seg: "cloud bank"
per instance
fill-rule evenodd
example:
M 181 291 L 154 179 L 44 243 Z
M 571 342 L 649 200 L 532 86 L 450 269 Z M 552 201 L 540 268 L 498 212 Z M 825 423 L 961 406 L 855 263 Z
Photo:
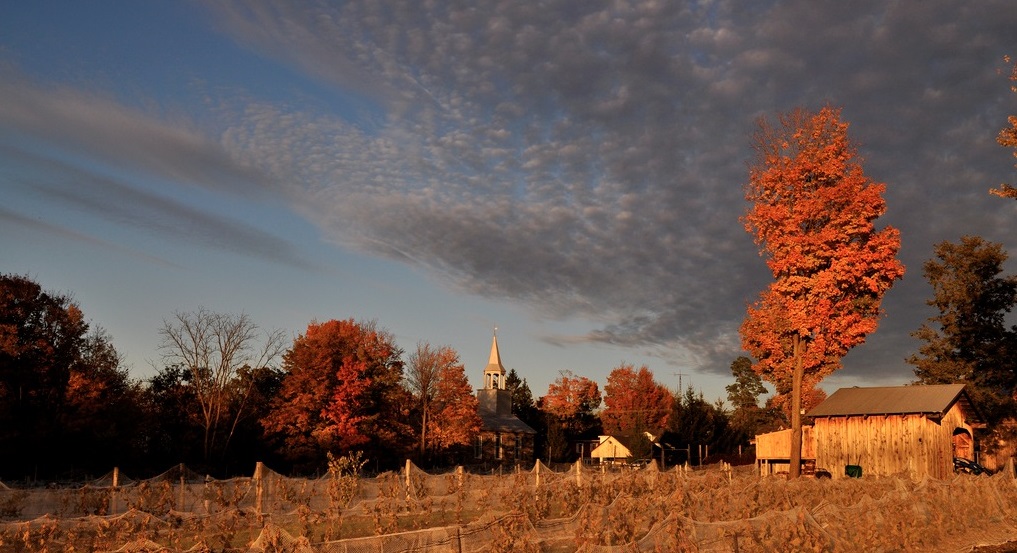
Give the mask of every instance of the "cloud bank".
M 724 375 L 740 349 L 737 331 L 746 307 L 769 282 L 765 265 L 740 222 L 754 120 L 796 107 L 842 106 L 870 176 L 887 184 L 888 212 L 882 223 L 900 227 L 908 274 L 883 303 L 888 315 L 879 331 L 846 360 L 852 374 L 873 382 L 909 376 L 903 359 L 918 346 L 908 335 L 929 315 L 920 267 L 936 242 L 976 233 L 1017 253 L 1017 207 L 986 194 L 1012 172 L 1008 155 L 992 140 L 1016 102 L 999 70 L 1003 53 L 1017 53 L 1017 12 L 1004 0 L 959 5 L 953 2 L 690 2 L 553 0 L 522 2 L 211 2 L 207 14 L 236 44 L 319 84 L 286 103 L 250 91 L 211 94 L 216 120 L 209 126 L 141 115 L 123 106 L 74 92 L 26 92 L 23 83 L 1 87 L 0 119 L 7 128 L 85 152 L 108 163 L 221 193 L 282 198 L 338 245 L 414 265 L 459 291 L 523 304 L 536 318 L 588 321 L 589 333 L 544 338 L 551 343 L 604 342 L 655 354 L 678 365 Z M 240 229 L 237 243 L 269 243 L 259 254 L 286 261 L 286 247 Z M 178 209 L 148 195 L 137 200 L 156 214 Z M 83 203 L 81 194 L 63 190 L 62 201 Z M 332 109 L 332 92 L 343 99 L 345 110 Z M 199 216 L 181 215 L 179 219 L 215 226 Z
M 935 242 L 978 233 L 1014 249 L 1014 210 L 984 193 L 1008 166 L 991 140 L 1012 101 L 997 70 L 1017 19 L 1004 2 L 960 6 L 949 2 L 895 3 L 774 2 L 745 7 L 730 3 L 558 1 L 545 3 L 489 2 L 434 7 L 427 3 L 349 3 L 338 9 L 220 4 L 216 11 L 223 26 L 242 43 L 337 86 L 351 87 L 374 99 L 384 117 L 367 125 L 276 106 L 255 106 L 227 137 L 233 152 L 278 177 L 307 214 L 335 240 L 372 253 L 403 259 L 450 278 L 464 292 L 524 302 L 540 317 L 589 319 L 598 327 L 587 335 L 547 339 L 604 341 L 644 349 L 703 370 L 725 373 L 738 350 L 737 330 L 746 306 L 767 283 L 766 268 L 739 222 L 754 119 L 798 106 L 842 105 L 871 176 L 888 184 L 889 213 L 884 222 L 902 228 L 908 277 L 886 300 L 887 319 L 861 355 L 852 355 L 857 371 L 878 379 L 885 370 L 897 371 L 913 346 L 908 335 L 926 316 L 920 266 Z M 306 144 L 298 158 L 285 144 Z

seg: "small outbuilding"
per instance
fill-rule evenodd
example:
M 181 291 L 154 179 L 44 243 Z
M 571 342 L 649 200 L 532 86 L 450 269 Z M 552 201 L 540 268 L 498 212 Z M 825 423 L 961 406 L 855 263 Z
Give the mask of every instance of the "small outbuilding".
M 616 436 L 602 435 L 599 439 L 599 443 L 592 450 L 590 454 L 591 458 L 602 464 L 604 463 L 627 462 L 631 457 L 632 440 L 624 436 Z
M 953 457 L 976 459 L 973 429 L 984 425 L 963 384 L 887 387 L 856 387 L 839 389 L 805 415 L 813 419 L 811 437 L 814 441 L 815 464 L 828 470 L 835 478 L 844 476 L 848 466 L 860 466 L 863 475 L 908 475 L 914 478 L 930 477 L 944 479 L 953 475 Z
M 653 434 L 646 432 L 643 437 L 614 435 L 599 435 L 599 443 L 590 451 L 590 458 L 600 464 L 629 463 L 636 460 L 633 455 L 633 451 L 638 449 L 639 440 L 642 439 L 649 443 L 653 442 L 656 438 Z
M 786 474 L 790 471 L 791 429 L 780 430 L 756 436 L 754 442 L 756 454 L 756 466 L 760 475 Z M 803 474 L 809 475 L 814 473 L 816 460 L 815 450 L 816 446 L 812 426 L 803 426 L 802 448 L 801 457 Z

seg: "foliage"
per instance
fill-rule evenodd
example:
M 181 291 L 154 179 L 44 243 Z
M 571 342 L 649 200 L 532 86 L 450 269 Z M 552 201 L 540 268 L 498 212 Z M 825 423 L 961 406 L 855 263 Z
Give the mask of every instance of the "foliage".
M 635 436 L 647 432 L 658 435 L 667 424 L 673 399 L 671 392 L 664 386 L 655 381 L 653 374 L 645 364 L 637 370 L 630 364 L 623 363 L 611 371 L 607 379 L 604 398 L 605 408 L 600 415 L 605 432 L 612 435 Z
M 178 365 L 170 365 L 162 368 L 148 381 L 145 389 L 146 403 L 149 411 L 151 423 L 147 432 L 149 443 L 149 453 L 156 458 L 167 458 L 188 463 L 196 463 L 202 461 L 202 428 L 197 413 L 193 408 L 197 403 L 194 387 L 190 386 L 191 372 L 185 368 Z
M 574 375 L 571 371 L 561 371 L 558 378 L 550 384 L 546 395 L 541 398 L 541 406 L 542 410 L 566 421 L 575 421 L 585 415 L 591 414 L 601 404 L 601 395 L 597 383 L 586 377 Z
M 409 442 L 403 437 L 414 434 L 405 421 L 409 413 L 410 395 L 401 385 L 402 369 L 401 352 L 390 333 L 377 328 L 375 322 L 359 322 L 349 319 L 310 323 L 305 334 L 298 337 L 284 356 L 283 367 L 285 374 L 279 393 L 272 401 L 271 410 L 261 421 L 266 434 L 277 441 L 288 459 L 303 468 L 311 469 L 321 464 L 327 451 L 347 452 L 356 449 L 364 450 L 369 457 L 393 462 L 394 454 L 402 454 Z
M 1006 328 L 1006 316 L 1017 304 L 1017 275 L 1002 275 L 1007 255 L 1000 244 L 988 242 L 979 237 L 965 236 L 957 244 L 945 241 L 934 247 L 935 258 L 924 263 L 924 274 L 933 289 L 933 297 L 926 302 L 940 312 L 911 335 L 925 343 L 907 361 L 914 366 L 918 381 L 926 384 L 965 383 L 976 405 L 991 424 L 996 424 L 1004 417 L 1013 413 L 1015 408 L 1013 397 L 1017 387 L 1017 327 Z
M 334 509 L 339 510 L 346 508 L 355 496 L 360 482 L 362 469 L 367 462 L 359 450 L 342 456 L 334 456 L 331 452 L 327 452 L 329 481 L 328 493 Z
M 766 407 L 759 406 L 759 396 L 767 393 L 760 376 L 752 369 L 752 363 L 749 358 L 741 356 L 731 363 L 731 370 L 736 382 L 727 386 L 728 400 L 733 407 L 729 420 L 732 441 L 737 445 L 743 445 L 758 434 L 774 430 L 780 425 L 782 417 L 774 409 L 769 399 Z M 786 399 L 787 395 L 776 396 Z M 802 397 L 808 397 L 807 393 Z
M 743 347 L 756 359 L 754 370 L 777 387 L 778 393 L 789 388 L 792 396 L 792 466 L 797 474 L 801 434 L 800 408 L 801 390 L 816 386 L 821 379 L 840 367 L 840 359 L 877 327 L 882 296 L 905 271 L 896 257 L 901 240 L 896 228 L 875 229 L 874 221 L 885 212 L 884 186 L 866 176 L 847 135 L 848 124 L 840 120 L 840 109 L 825 107 L 815 114 L 802 109 L 780 115 L 776 126 L 762 118 L 754 138 L 756 157 L 751 169 L 745 197 L 752 205 L 742 220 L 747 231 L 752 234 L 775 279 L 756 303 L 750 306 L 741 330 Z
M 997 141 L 1000 146 L 1013 149 L 1012 155 L 1017 158 L 1017 115 L 1009 115 L 1008 120 L 1009 126 L 1002 128 L 997 136 Z M 1017 199 L 1017 189 L 1011 185 L 1002 183 L 998 189 L 991 189 L 990 193 L 1002 197 L 1006 197 Z M 1011 69 L 1009 78 L 1012 82 L 1017 83 L 1017 63 L 1015 63 Z M 1011 92 L 1017 93 L 1017 84 L 1010 85 Z M 1004 62 L 1008 64 L 1012 62 L 1010 56 L 1004 56 Z
M 424 456 L 427 446 L 427 434 L 434 396 L 437 389 L 441 358 L 438 348 L 432 350 L 431 345 L 425 342 L 419 342 L 416 351 L 410 354 L 404 373 L 405 386 L 414 397 L 415 406 L 419 413 L 420 421 L 419 428 L 419 454 Z
M 440 359 L 437 385 L 433 400 L 433 415 L 428 422 L 429 426 L 429 433 L 433 438 L 433 447 L 441 449 L 447 449 L 456 446 L 467 446 L 472 444 L 481 427 L 481 420 L 478 414 L 478 401 L 472 390 L 465 372 L 465 367 L 459 360 L 458 354 L 449 347 L 439 348 Z
M 405 376 L 406 387 L 413 396 L 416 411 L 420 420 L 419 433 L 420 455 L 426 452 L 441 453 L 454 446 L 468 446 L 479 431 L 481 423 L 478 413 L 478 403 L 457 352 L 449 346 L 434 347 L 422 341 L 409 358 Z
M 729 417 L 720 403 L 712 404 L 707 401 L 701 391 L 697 393 L 690 384 L 680 396 L 674 398 L 666 432 L 661 436 L 661 441 L 675 448 L 695 447 L 699 445 L 709 446 L 712 451 L 718 453 L 730 451 L 731 444 L 736 448 L 742 436 L 733 434 L 729 426 Z M 673 462 L 680 463 L 690 460 L 683 452 L 680 458 L 673 459 Z
M 103 471 L 114 465 L 128 467 L 136 464 L 144 452 L 146 413 L 142 384 L 131 378 L 121 356 L 112 345 L 112 340 L 104 330 L 98 327 L 89 331 L 82 343 L 81 362 L 74 365 L 71 369 L 64 398 L 65 406 L 61 428 L 65 447 L 74 454 L 71 460 L 75 463 L 83 463 L 90 470 Z
M 525 378 L 520 379 L 514 367 L 508 371 L 505 380 L 505 387 L 511 393 L 512 401 L 512 411 L 517 417 L 532 428 L 539 429 L 541 422 L 537 406 L 527 382 Z
M 78 468 L 107 470 L 112 463 L 132 463 L 140 445 L 129 437 L 138 435 L 141 416 L 140 386 L 130 379 L 108 335 L 98 326 L 91 329 L 78 305 L 67 295 L 45 292 L 40 285 L 27 277 L 0 274 L 0 451 L 18 452 L 0 457 L 0 474 L 7 476 L 52 476 L 56 471 L 69 468 L 72 462 Z
M 559 372 L 559 377 L 549 385 L 547 394 L 538 401 L 540 411 L 544 414 L 544 437 L 549 459 L 557 461 L 571 460 L 572 454 L 568 441 L 582 437 L 600 428 L 599 421 L 594 413 L 601 403 L 601 393 L 596 382 L 586 377 L 574 375 L 571 371 L 564 370 Z
M 731 365 L 731 370 L 736 382 L 725 387 L 729 401 L 735 410 L 743 409 L 758 408 L 758 397 L 768 392 L 767 391 L 759 375 L 752 370 L 752 363 L 750 359 L 740 355 Z
M 238 371 L 244 368 L 261 368 L 271 365 L 284 348 L 283 333 L 278 330 L 266 333 L 259 341 L 259 327 L 245 314 L 216 313 L 200 308 L 193 312 L 176 312 L 171 320 L 164 320 L 159 332 L 162 338 L 160 346 L 167 364 L 180 366 L 189 372 L 189 381 L 196 404 L 190 408 L 196 409 L 203 430 L 202 451 L 204 461 L 210 462 L 213 454 L 225 454 L 239 420 L 246 414 L 245 407 L 250 394 L 252 381 L 243 382 L 238 377 Z

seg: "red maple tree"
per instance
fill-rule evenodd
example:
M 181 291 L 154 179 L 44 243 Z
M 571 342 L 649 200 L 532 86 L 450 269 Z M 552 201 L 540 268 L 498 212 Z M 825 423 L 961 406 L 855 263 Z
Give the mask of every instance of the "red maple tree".
M 896 258 L 900 245 L 899 230 L 889 226 L 877 231 L 873 222 L 885 212 L 884 185 L 871 180 L 864 173 L 854 145 L 847 138 L 848 124 L 840 120 L 840 110 L 828 106 L 813 114 L 801 108 L 779 116 L 777 126 L 761 118 L 754 142 L 756 158 L 751 167 L 745 198 L 753 204 L 743 219 L 746 230 L 753 235 L 775 279 L 749 309 L 741 330 L 743 347 L 755 357 L 754 370 L 779 388 L 790 388 L 792 424 L 791 476 L 800 475 L 802 389 L 811 388 L 839 367 L 841 358 L 877 327 L 883 294 L 904 274 L 904 267 Z
M 428 423 L 431 439 L 435 448 L 447 448 L 459 445 L 470 445 L 481 429 L 481 420 L 478 411 L 478 400 L 474 395 L 466 374 L 464 365 L 460 362 L 458 354 L 450 347 L 439 348 L 439 353 L 442 360 L 439 364 L 438 378 L 432 406 L 432 413 Z
M 586 377 L 574 375 L 571 371 L 561 371 L 558 379 L 549 385 L 547 395 L 543 396 L 540 401 L 542 410 L 562 420 L 567 426 L 571 423 L 576 421 L 585 414 L 589 414 L 599 407 L 601 400 L 601 395 L 597 383 Z
M 652 371 L 644 364 L 638 370 L 632 365 L 623 363 L 609 374 L 605 388 L 605 410 L 600 415 L 605 433 L 614 435 L 631 436 L 644 431 L 659 432 L 666 427 L 674 400 L 673 396 L 667 388 L 655 381 Z
M 378 329 L 373 322 L 358 322 L 351 319 L 310 323 L 305 334 L 298 337 L 284 357 L 283 369 L 286 373 L 279 393 L 273 401 L 271 411 L 261 420 L 266 434 L 280 439 L 285 453 L 291 460 L 311 464 L 322 461 L 326 452 L 346 452 L 360 448 L 378 454 L 408 449 L 410 441 L 404 439 L 413 432 L 403 421 L 408 413 L 409 394 L 400 384 L 402 376 L 401 352 L 390 333 Z

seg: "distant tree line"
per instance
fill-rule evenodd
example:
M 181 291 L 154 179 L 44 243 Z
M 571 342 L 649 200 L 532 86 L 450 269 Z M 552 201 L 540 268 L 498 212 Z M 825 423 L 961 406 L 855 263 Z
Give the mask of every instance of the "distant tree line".
M 421 342 L 409 356 L 396 345 L 393 335 L 372 321 L 340 320 L 310 323 L 305 332 L 286 344 L 280 331 L 264 331 L 247 317 L 201 310 L 175 313 L 158 329 L 165 364 L 147 381 L 132 378 L 105 330 L 90 323 L 70 295 L 48 292 L 27 276 L 0 275 L 0 452 L 0 480 L 68 480 L 100 476 L 115 467 L 138 477 L 154 475 L 179 462 L 217 477 L 251 473 L 257 460 L 294 475 L 324 472 L 329 456 L 362 451 L 370 471 L 394 468 L 408 458 L 426 467 L 469 463 L 480 423 L 477 401 L 456 350 Z M 536 457 L 555 462 L 573 462 L 581 455 L 576 443 L 591 443 L 604 434 L 630 437 L 636 457 L 657 458 L 664 452 L 668 464 L 686 462 L 697 447 L 707 447 L 713 458 L 749 451 L 749 441 L 757 434 L 790 426 L 790 389 L 779 389 L 761 405 L 766 389 L 750 358 L 738 357 L 730 366 L 733 382 L 727 386 L 727 401 L 708 401 L 690 386 L 675 393 L 656 381 L 649 367 L 622 364 L 610 372 L 603 390 L 589 378 L 563 370 L 544 395 L 535 398 L 525 378 L 510 370 L 505 381 L 517 416 L 537 431 Z M 1017 301 L 1017 276 L 1002 273 L 1007 256 L 1000 245 L 965 236 L 959 243 L 942 242 L 924 268 L 934 296 L 927 303 L 939 311 L 913 335 L 923 344 L 907 361 L 914 365 L 918 383 L 965 383 L 989 427 L 982 433 L 988 450 L 1017 438 L 1017 327 L 1006 321 Z M 824 398 L 821 389 L 809 388 L 802 404 L 812 406 Z
M 203 309 L 173 313 L 159 329 L 163 366 L 148 380 L 132 379 L 108 333 L 90 322 L 70 295 L 46 291 L 29 277 L 0 274 L 0 451 L 0 480 L 67 480 L 99 476 L 118 466 L 126 474 L 151 475 L 180 462 L 214 476 L 251 473 L 257 460 L 281 471 L 312 474 L 325 469 L 328 455 L 361 451 L 372 470 L 392 469 L 408 457 L 425 467 L 469 462 L 472 443 L 481 426 L 477 401 L 458 353 L 450 347 L 421 343 L 407 356 L 391 334 L 372 321 L 338 320 L 310 323 L 305 332 L 287 344 L 279 330 L 265 331 L 244 314 L 222 314 Z M 565 370 L 540 398 L 534 398 L 527 382 L 511 369 L 505 381 L 517 416 L 538 431 L 537 456 L 546 460 L 569 462 L 579 457 L 574 444 L 606 433 L 642 437 L 649 435 L 678 444 L 709 444 L 714 453 L 737 451 L 757 430 L 773 422 L 755 402 L 765 390 L 754 373 L 741 371 L 728 392 L 735 409 L 729 411 L 720 400 L 711 404 L 690 388 L 678 396 L 656 381 L 648 368 L 623 364 L 612 371 L 602 396 L 598 383 Z M 645 437 L 636 454 L 650 457 L 652 446 Z

